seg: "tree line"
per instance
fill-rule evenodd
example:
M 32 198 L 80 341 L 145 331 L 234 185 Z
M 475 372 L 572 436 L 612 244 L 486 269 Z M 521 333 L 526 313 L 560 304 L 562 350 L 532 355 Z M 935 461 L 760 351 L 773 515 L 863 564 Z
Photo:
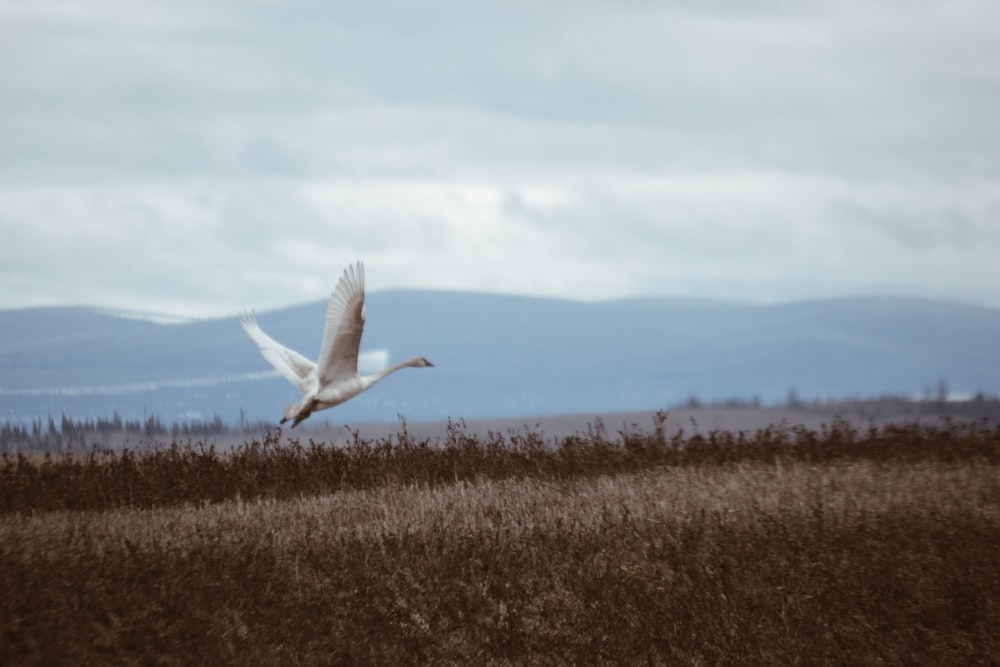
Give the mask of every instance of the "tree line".
M 161 437 L 180 438 L 211 436 L 227 433 L 228 427 L 217 413 L 211 420 L 191 420 L 179 423 L 165 424 L 156 414 L 140 419 L 127 419 L 115 412 L 110 418 L 72 419 L 63 413 L 59 422 L 50 415 L 45 422 L 40 416 L 28 424 L 5 422 L 0 428 L 0 453 L 15 453 L 21 451 L 32 451 L 44 453 L 61 453 L 71 451 L 88 451 L 92 449 L 110 449 L 124 437 L 147 438 Z

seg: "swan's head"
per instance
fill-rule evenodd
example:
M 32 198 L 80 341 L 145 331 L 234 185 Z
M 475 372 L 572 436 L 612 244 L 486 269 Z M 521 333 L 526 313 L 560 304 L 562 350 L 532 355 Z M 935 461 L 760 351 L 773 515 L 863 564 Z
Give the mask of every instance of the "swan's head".
M 419 358 L 414 359 L 413 366 L 416 367 L 433 367 L 433 364 L 425 358 L 421 357 L 417 357 Z

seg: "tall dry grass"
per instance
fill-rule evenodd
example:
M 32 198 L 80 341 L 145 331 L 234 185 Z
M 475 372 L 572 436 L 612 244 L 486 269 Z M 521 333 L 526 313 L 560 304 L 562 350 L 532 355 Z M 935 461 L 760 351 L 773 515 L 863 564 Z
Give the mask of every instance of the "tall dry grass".
M 397 444 L 365 453 L 368 468 L 331 468 L 339 475 L 331 488 L 276 486 L 217 456 L 204 479 L 245 478 L 250 492 L 214 501 L 199 492 L 183 500 L 160 489 L 169 502 L 109 503 L 93 509 L 24 509 L 0 516 L 0 663 L 386 664 L 390 663 L 481 664 L 992 664 L 1000 655 L 1000 481 L 995 430 L 951 426 L 936 430 L 907 431 L 782 433 L 780 429 L 732 440 L 663 442 L 655 436 L 611 443 L 597 432 L 557 448 L 460 440 L 438 447 Z M 164 484 L 178 477 L 161 472 L 131 481 Z M 132 470 L 141 471 L 147 460 L 137 456 Z
M 460 423 L 449 423 L 445 440 L 440 443 L 410 438 L 404 423 L 397 436 L 368 442 L 355 432 L 350 442 L 334 444 L 284 437 L 280 430 L 223 452 L 202 441 L 148 443 L 144 451 L 82 452 L 71 455 L 3 455 L 0 459 L 0 513 L 9 512 L 157 507 L 220 501 L 237 498 L 286 498 L 397 484 L 444 484 L 486 477 L 493 479 L 530 477 L 547 481 L 628 472 L 666 466 L 719 465 L 743 462 L 801 461 L 819 463 L 847 460 L 898 461 L 979 459 L 1000 462 L 1000 425 L 943 421 L 940 425 L 904 424 L 862 429 L 840 420 L 816 430 L 777 424 L 754 433 L 718 431 L 688 436 L 682 428 L 667 438 L 664 427 L 666 415 L 662 413 L 652 432 L 623 432 L 609 438 L 599 420 L 586 433 L 549 442 L 536 433 L 506 435 L 492 432 L 483 438 L 468 435 Z

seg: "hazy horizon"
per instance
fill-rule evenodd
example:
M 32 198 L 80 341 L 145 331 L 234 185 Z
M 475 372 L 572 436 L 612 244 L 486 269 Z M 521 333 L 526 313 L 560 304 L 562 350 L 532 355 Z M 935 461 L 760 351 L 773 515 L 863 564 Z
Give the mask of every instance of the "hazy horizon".
M 662 295 L 625 296 L 608 299 L 589 299 L 540 295 L 525 293 L 512 293 L 442 288 L 436 289 L 399 287 L 379 290 L 368 290 L 368 294 L 393 293 L 434 293 L 536 300 L 585 305 L 653 301 L 726 305 L 760 308 L 791 306 L 799 304 L 845 301 L 909 300 L 952 305 L 989 310 L 1000 310 L 1000 306 L 978 303 L 965 299 L 886 293 L 862 294 L 849 294 L 823 297 L 765 301 L 730 299 L 719 297 L 678 296 Z M 54 303 L 25 306 L 0 308 L 0 312 L 8 312 L 38 309 L 82 309 L 123 319 L 132 319 L 166 325 L 235 318 L 251 308 L 241 308 L 232 312 L 226 312 L 204 316 L 186 316 L 168 312 L 119 308 L 86 304 L 69 304 Z M 252 308 L 257 313 L 277 312 L 326 301 L 328 297 L 318 297 L 310 300 L 277 304 L 268 309 Z
M 331 412 L 330 418 L 368 421 L 402 413 L 412 418 L 605 411 L 674 406 L 696 396 L 702 403 L 736 398 L 774 405 L 795 391 L 802 400 L 872 395 L 937 395 L 935 388 L 943 379 L 950 393 L 999 393 L 996 340 L 1000 337 L 1000 311 L 913 299 L 854 299 L 763 307 L 684 301 L 658 301 L 586 303 L 463 293 L 376 291 L 367 300 L 368 317 L 359 357 L 360 371 L 369 373 L 397 361 L 423 355 L 436 365 L 431 369 L 399 373 Z M 230 421 L 242 411 L 251 418 L 280 415 L 280 407 L 300 397 L 296 389 L 269 366 L 233 317 L 166 326 L 79 309 L 4 312 L 0 340 L 1 399 L 7 416 L 67 413 L 72 415 L 141 414 L 148 408 L 171 419 L 200 418 L 216 413 Z M 318 300 L 276 311 L 258 311 L 261 326 L 279 342 L 313 359 L 320 349 L 326 302 Z

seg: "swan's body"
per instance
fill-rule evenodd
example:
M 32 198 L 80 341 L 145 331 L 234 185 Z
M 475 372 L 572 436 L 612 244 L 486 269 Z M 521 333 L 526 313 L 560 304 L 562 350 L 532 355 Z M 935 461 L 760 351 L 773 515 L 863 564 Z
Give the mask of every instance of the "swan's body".
M 388 367 L 372 375 L 360 376 L 357 371 L 358 356 L 365 318 L 364 293 L 364 272 L 362 262 L 345 270 L 327 304 L 326 323 L 318 363 L 314 363 L 300 354 L 274 341 L 259 326 L 253 313 L 244 313 L 241 319 L 242 327 L 257 345 L 263 357 L 283 376 L 298 387 L 304 396 L 299 402 L 285 407 L 281 424 L 291 419 L 293 428 L 316 411 L 330 408 L 351 399 L 391 373 L 406 367 L 428 367 L 434 365 L 420 356 Z

